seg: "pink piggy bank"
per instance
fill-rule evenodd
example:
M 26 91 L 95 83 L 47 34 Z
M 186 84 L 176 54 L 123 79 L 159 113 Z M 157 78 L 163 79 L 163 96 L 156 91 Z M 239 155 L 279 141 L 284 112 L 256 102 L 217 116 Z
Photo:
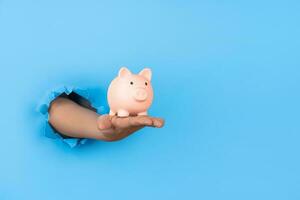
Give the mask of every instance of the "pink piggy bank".
M 108 100 L 108 103 L 110 107 L 110 115 L 116 115 L 120 117 L 126 117 L 132 115 L 147 115 L 147 111 L 152 103 L 153 99 L 153 89 L 151 83 L 151 79 L 152 73 L 150 69 L 148 68 L 143 69 L 139 74 L 132 74 L 126 67 L 122 67 L 119 71 L 118 77 L 115 78 L 111 83 L 109 87 L 107 96 Z

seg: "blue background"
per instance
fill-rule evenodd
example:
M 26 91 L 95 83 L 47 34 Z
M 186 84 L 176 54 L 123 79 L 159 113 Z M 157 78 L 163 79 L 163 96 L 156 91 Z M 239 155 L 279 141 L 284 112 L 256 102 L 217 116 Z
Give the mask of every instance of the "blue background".
M 0 0 L 0 77 L 1 89 L 0 200 L 104 199 L 141 199 L 145 200 L 162 199 L 278 199 L 293 200 L 300 199 L 300 138 L 299 107 L 300 67 L 299 53 L 300 49 L 300 1 L 258 1 L 156 1 L 107 1 L 73 1 L 69 0 L 35 1 Z M 102 97 L 100 90 L 105 91 L 111 79 L 115 77 L 120 66 L 126 65 L 136 73 L 146 65 L 153 69 L 153 82 L 156 97 L 149 114 L 165 117 L 167 123 L 163 129 L 145 129 L 120 142 L 110 143 L 94 141 L 78 148 L 72 149 L 60 142 L 43 137 L 43 120 L 41 115 L 35 112 L 35 106 L 46 91 L 61 84 L 92 88 L 96 100 Z

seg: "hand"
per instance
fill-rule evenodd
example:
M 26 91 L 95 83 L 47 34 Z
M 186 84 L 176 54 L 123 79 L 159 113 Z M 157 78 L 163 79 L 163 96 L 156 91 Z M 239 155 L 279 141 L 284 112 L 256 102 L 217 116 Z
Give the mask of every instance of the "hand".
M 106 115 L 101 115 L 100 117 L 99 115 L 97 122 L 98 128 L 102 133 L 105 138 L 106 141 L 115 141 L 120 140 L 141 129 L 147 126 L 150 127 L 154 127 L 159 128 L 163 127 L 164 123 L 164 119 L 147 116 L 139 116 L 121 117 Z

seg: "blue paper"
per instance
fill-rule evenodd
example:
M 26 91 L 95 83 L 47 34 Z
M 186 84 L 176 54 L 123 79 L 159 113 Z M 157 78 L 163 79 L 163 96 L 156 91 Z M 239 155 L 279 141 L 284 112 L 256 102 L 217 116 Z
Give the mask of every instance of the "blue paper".
M 82 138 L 65 138 L 58 132 L 52 128 L 48 121 L 49 117 L 48 110 L 50 105 L 52 101 L 64 93 L 68 95 L 72 93 L 73 92 L 79 95 L 83 98 L 87 100 L 92 104 L 90 105 L 98 111 L 96 112 L 102 113 L 106 111 L 105 107 L 103 106 L 98 107 L 94 105 L 92 101 L 91 100 L 90 95 L 88 89 L 78 88 L 71 86 L 59 86 L 47 92 L 37 107 L 37 111 L 41 113 L 44 116 L 45 120 L 45 124 L 44 133 L 46 137 L 53 139 L 60 140 L 67 144 L 72 148 L 82 144 L 85 144 L 88 139 Z

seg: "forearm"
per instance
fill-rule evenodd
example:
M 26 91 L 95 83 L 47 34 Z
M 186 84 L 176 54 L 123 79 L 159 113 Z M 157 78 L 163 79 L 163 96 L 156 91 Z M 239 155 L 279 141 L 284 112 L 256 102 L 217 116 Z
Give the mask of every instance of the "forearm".
M 99 116 L 97 113 L 81 106 L 74 102 L 66 98 L 59 97 L 52 102 L 49 111 L 49 122 L 56 130 L 64 135 L 71 137 L 82 138 L 89 138 L 105 140 L 105 136 L 103 135 L 103 131 L 100 131 L 97 126 L 97 120 Z

